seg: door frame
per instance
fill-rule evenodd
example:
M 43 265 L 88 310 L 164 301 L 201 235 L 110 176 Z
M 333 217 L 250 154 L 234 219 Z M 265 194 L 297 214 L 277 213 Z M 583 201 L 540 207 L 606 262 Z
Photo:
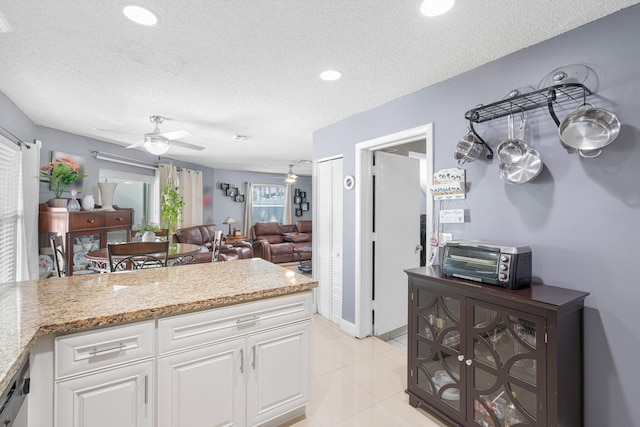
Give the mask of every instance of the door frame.
M 434 166 L 434 150 L 433 123 L 424 125 L 394 133 L 356 144 L 355 149 L 355 172 L 357 184 L 355 190 L 355 297 L 355 337 L 362 338 L 372 334 L 372 306 L 371 283 L 373 274 L 371 266 L 373 261 L 370 250 L 373 241 L 372 232 L 372 218 L 368 213 L 373 201 L 371 175 L 373 169 L 371 151 L 407 143 L 422 139 L 426 139 L 426 159 L 427 189 L 426 198 L 427 212 L 433 213 L 434 200 L 431 189 Z M 433 221 L 427 221 L 427 236 L 431 236 L 433 232 Z M 427 260 L 431 259 L 431 246 L 427 244 Z

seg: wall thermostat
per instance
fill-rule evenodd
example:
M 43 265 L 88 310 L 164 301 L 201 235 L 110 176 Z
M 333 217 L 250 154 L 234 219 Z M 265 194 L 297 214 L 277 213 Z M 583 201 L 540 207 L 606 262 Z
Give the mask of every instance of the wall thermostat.
M 346 190 L 350 190 L 354 188 L 355 184 L 355 179 L 353 175 L 349 175 L 344 178 L 344 187 Z

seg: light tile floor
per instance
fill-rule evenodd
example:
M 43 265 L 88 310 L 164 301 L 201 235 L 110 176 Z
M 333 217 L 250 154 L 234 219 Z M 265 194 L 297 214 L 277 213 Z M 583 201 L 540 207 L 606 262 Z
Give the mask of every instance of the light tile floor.
M 312 401 L 307 407 L 305 417 L 299 418 L 285 425 L 299 427 L 405 427 L 410 426 L 433 427 L 445 427 L 447 426 L 423 410 L 414 408 L 408 403 L 408 396 L 405 392 L 406 386 L 406 337 L 404 351 L 374 337 L 359 340 L 349 336 L 340 331 L 338 326 L 316 314 L 313 320 L 313 378 Z

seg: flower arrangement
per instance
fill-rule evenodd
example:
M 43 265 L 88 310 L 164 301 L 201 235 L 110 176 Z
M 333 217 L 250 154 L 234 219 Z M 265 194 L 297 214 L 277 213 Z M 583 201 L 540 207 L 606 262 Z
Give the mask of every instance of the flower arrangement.
M 56 159 L 41 167 L 40 174 L 41 178 L 42 178 L 50 183 L 56 198 L 61 198 L 62 194 L 67 186 L 76 180 L 88 176 L 83 172 L 79 171 L 79 164 L 67 158 L 63 157 L 60 160 Z

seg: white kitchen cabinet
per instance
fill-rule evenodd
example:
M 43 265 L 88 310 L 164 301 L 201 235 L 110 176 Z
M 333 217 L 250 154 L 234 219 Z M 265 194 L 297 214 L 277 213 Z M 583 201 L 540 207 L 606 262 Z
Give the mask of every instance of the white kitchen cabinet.
M 76 377 L 56 382 L 55 390 L 56 398 L 56 412 L 55 427 L 153 427 L 153 362 L 149 360 Z
M 310 401 L 311 387 L 311 318 L 312 314 L 311 293 L 304 293 L 159 319 L 158 324 L 158 427 L 194 427 L 215 425 L 234 426 L 276 425 L 298 415 L 297 409 L 303 408 Z
M 251 335 L 247 337 L 247 426 L 259 425 L 289 411 L 304 405 L 310 401 L 311 393 L 311 321 L 309 321 Z
M 158 427 L 179 426 L 199 427 L 210 426 L 245 426 L 245 401 L 244 360 L 245 337 L 194 349 L 159 358 L 158 363 Z

